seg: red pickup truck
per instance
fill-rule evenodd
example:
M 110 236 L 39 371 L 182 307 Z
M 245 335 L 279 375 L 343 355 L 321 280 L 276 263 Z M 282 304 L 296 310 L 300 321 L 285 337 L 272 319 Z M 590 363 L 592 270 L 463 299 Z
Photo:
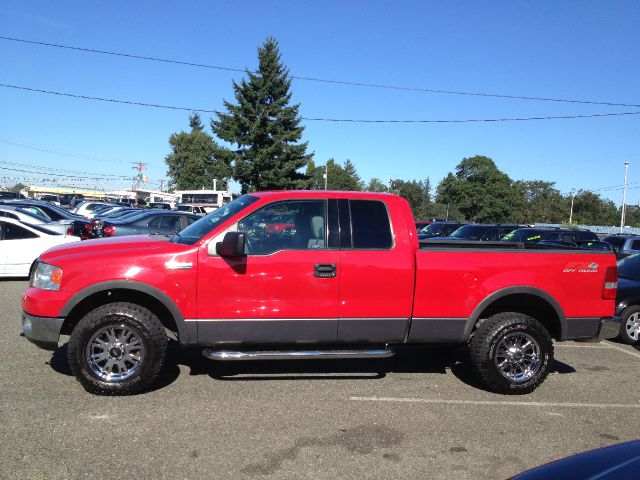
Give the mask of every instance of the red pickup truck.
M 588 250 L 546 249 L 505 242 L 418 242 L 414 220 L 406 200 L 390 194 L 314 191 L 256 192 L 245 195 L 200 219 L 172 237 L 140 236 L 87 241 L 77 245 L 56 247 L 40 256 L 22 300 L 22 329 L 27 338 L 44 347 L 57 347 L 60 334 L 69 334 L 68 357 L 72 371 L 87 391 L 103 394 L 127 394 L 141 391 L 150 386 L 164 365 L 169 330 L 182 346 L 201 346 L 206 357 L 217 360 L 329 358 L 372 358 L 390 356 L 401 344 L 469 344 L 474 368 L 485 387 L 497 392 L 515 394 L 531 392 L 545 379 L 553 364 L 553 340 L 611 338 L 619 332 L 619 319 L 613 317 L 617 283 L 616 259 L 612 253 Z M 291 219 L 286 229 L 269 228 L 284 215 Z

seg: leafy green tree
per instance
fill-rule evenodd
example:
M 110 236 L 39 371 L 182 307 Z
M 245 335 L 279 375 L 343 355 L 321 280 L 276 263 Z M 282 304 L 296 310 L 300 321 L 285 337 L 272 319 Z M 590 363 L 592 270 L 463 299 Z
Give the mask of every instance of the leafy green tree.
M 570 201 L 557 190 L 554 182 L 547 182 L 540 180 L 533 180 L 531 181 L 517 181 L 514 185 L 517 190 L 518 198 L 516 210 L 514 213 L 513 221 L 520 223 L 562 223 L 568 220 L 570 208 Z
M 579 190 L 575 195 L 574 199 L 573 216 L 573 223 L 585 225 L 614 225 L 619 224 L 620 219 L 619 210 L 611 200 L 602 199 L 599 195 L 591 191 Z
M 636 205 L 627 205 L 625 209 L 625 225 L 633 227 L 640 227 L 640 204 Z M 617 211 L 617 216 L 615 225 L 620 225 L 620 207 Z
M 212 188 L 213 179 L 217 179 L 217 189 L 223 189 L 227 188 L 227 182 L 231 175 L 231 170 L 228 157 L 214 141 L 212 137 L 204 131 L 199 115 L 195 113 L 190 116 L 189 120 L 191 131 L 171 134 L 169 141 L 171 152 L 164 158 L 167 166 L 170 187 L 180 190 L 185 190 L 205 188 Z
M 498 169 L 492 159 L 482 156 L 476 156 L 469 158 L 465 158 L 457 165 L 455 174 L 449 173 L 441 182 L 438 187 L 436 201 L 441 204 L 450 205 L 457 209 L 469 220 L 480 222 L 504 222 L 511 221 L 515 215 L 518 202 L 518 192 L 509 176 Z
M 377 178 L 371 178 L 366 188 L 366 191 L 373 192 L 386 192 L 388 191 L 388 187 L 381 180 Z
M 401 196 L 407 200 L 411 208 L 415 218 L 422 219 L 427 215 L 427 211 L 429 207 L 430 200 L 427 194 L 427 186 L 425 182 L 414 180 L 409 181 L 399 180 L 391 180 L 391 191 Z
M 324 174 L 327 173 L 327 190 L 360 191 L 364 188 L 363 183 L 358 175 L 354 165 L 350 160 L 346 160 L 344 168 L 333 159 L 329 159 L 326 164 L 316 167 L 314 162 L 310 161 L 307 165 L 306 173 L 308 177 L 307 184 L 307 188 L 318 190 L 324 189 L 325 183 Z
M 234 169 L 234 177 L 240 184 L 243 192 L 270 189 L 283 189 L 302 188 L 307 186 L 307 176 L 299 170 L 306 166 L 313 155 L 306 153 L 308 143 L 300 143 L 304 127 L 300 125 L 299 104 L 290 104 L 292 96 L 290 91 L 291 83 L 288 70 L 282 63 L 277 41 L 270 36 L 258 50 L 259 65 L 256 73 L 246 71 L 247 80 L 243 79 L 239 84 L 233 81 L 233 86 L 236 103 L 224 102 L 227 113 L 216 112 L 218 119 L 211 122 L 212 129 L 215 135 L 235 147 L 228 149 L 229 156 L 232 160 Z

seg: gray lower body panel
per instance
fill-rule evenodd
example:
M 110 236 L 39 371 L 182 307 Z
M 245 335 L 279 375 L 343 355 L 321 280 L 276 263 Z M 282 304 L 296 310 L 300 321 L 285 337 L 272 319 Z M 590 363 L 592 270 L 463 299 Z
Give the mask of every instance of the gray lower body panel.
M 54 350 L 57 349 L 60 332 L 65 318 L 55 318 L 41 317 L 30 315 L 23 311 L 21 322 L 22 331 L 27 339 L 42 348 Z
M 580 318 L 575 317 L 571 318 L 566 318 L 566 326 L 564 338 L 562 340 L 594 339 L 598 337 L 600 327 L 601 319 L 600 317 L 582 317 Z
M 338 341 L 342 343 L 361 344 L 400 343 L 404 341 L 409 323 L 409 319 L 405 318 L 340 318 L 338 326 Z
M 466 341 L 465 334 L 465 329 L 469 319 L 465 318 L 412 318 L 407 343 L 460 343 Z
M 227 344 L 231 345 L 254 344 L 310 344 L 319 343 L 326 344 L 335 343 L 337 339 L 338 319 L 319 319 L 234 319 L 188 320 L 187 324 L 192 322 L 197 323 L 198 345 L 220 345 Z

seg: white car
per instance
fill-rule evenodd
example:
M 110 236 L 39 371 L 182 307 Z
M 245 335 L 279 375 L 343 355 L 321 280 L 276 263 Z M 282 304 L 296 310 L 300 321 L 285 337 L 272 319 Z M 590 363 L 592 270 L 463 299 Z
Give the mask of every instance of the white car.
M 80 238 L 56 233 L 37 225 L 26 225 L 10 218 L 0 217 L 0 277 L 28 277 L 32 266 L 37 258 L 45 251 L 55 246 L 80 241 Z
M 50 217 L 38 207 L 30 206 L 18 206 L 0 205 L 0 218 L 9 218 L 31 226 L 36 225 L 40 226 L 56 233 L 65 234 L 69 228 L 73 228 L 73 224 L 72 220 L 68 220 L 52 221 Z
M 73 211 L 75 214 L 83 216 L 87 218 L 92 218 L 96 214 L 96 210 L 100 210 L 102 208 L 112 206 L 111 204 L 104 202 L 100 202 L 84 201 L 77 205 Z

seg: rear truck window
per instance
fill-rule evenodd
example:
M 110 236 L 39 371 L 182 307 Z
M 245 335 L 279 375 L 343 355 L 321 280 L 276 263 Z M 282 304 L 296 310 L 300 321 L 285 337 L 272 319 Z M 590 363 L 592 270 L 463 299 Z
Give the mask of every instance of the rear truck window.
M 350 206 L 352 230 L 352 240 L 353 248 L 358 249 L 391 249 L 393 242 L 388 213 L 385 204 L 379 201 L 361 200 L 350 200 Z

